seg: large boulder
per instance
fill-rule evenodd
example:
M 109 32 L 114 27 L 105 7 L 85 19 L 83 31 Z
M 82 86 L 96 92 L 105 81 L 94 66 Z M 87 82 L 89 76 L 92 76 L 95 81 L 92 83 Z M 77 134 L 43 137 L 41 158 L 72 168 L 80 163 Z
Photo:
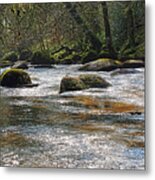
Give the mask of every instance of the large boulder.
M 121 66 L 121 62 L 107 58 L 102 58 L 97 60 L 84 64 L 82 67 L 81 66 L 79 70 L 88 71 L 111 71 Z
M 97 75 L 91 74 L 84 74 L 77 77 L 64 77 L 61 82 L 60 89 L 60 93 L 67 92 L 65 91 L 70 91 L 81 90 L 91 88 L 106 88 L 112 85 L 101 77 Z
M 122 65 L 123 68 L 138 68 L 145 67 L 145 64 L 143 60 L 131 60 L 133 59 L 125 61 Z
M 70 91 L 81 90 L 86 88 L 85 85 L 79 78 L 75 77 L 64 77 L 61 81 L 60 89 L 60 93 L 67 92 L 65 91 Z
M 49 54 L 42 52 L 38 51 L 34 53 L 31 59 L 31 64 L 35 64 L 35 65 L 39 64 L 46 65 L 47 64 L 51 64 L 52 62 L 51 63 L 51 59 L 49 55 Z
M 27 72 L 23 71 L 25 70 L 17 69 L 9 69 L 7 70 L 6 70 L 1 74 L 0 79 L 0 85 L 2 86 L 14 88 L 17 87 L 21 87 L 33 85 L 32 84 L 30 77 Z

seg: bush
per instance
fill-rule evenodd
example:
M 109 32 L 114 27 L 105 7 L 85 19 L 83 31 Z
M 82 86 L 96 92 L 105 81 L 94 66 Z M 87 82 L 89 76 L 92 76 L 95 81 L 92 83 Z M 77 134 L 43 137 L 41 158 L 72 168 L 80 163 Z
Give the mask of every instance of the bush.
M 30 60 L 33 54 L 32 53 L 30 50 L 24 50 L 20 53 L 19 60 Z
M 48 53 L 44 52 L 43 52 L 38 51 L 34 53 L 31 59 L 31 63 L 34 64 L 51 64 L 52 63 L 51 60 L 50 55 Z
M 12 51 L 7 53 L 2 57 L 2 60 L 8 60 L 12 62 L 14 62 L 18 60 L 18 56 L 16 52 Z

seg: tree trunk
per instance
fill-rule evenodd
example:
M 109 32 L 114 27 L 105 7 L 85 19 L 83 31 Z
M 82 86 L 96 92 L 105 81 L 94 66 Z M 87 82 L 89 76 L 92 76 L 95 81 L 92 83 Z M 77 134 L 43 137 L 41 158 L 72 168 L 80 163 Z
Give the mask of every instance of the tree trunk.
M 109 20 L 108 10 L 107 3 L 105 2 L 101 2 L 103 13 L 104 24 L 105 32 L 106 43 L 106 47 L 109 51 L 110 54 L 115 54 L 112 43 L 112 39 Z
M 135 47 L 135 37 L 134 24 L 134 20 L 133 13 L 132 9 L 131 2 L 126 2 L 126 6 L 127 10 L 126 8 L 127 23 L 127 31 L 129 43 L 130 47 Z
M 86 39 L 89 41 L 90 41 L 91 44 L 93 49 L 97 51 L 100 51 L 102 46 L 102 43 L 101 42 L 93 33 L 87 26 L 83 20 L 80 15 L 77 11 L 76 9 L 76 5 L 72 3 L 68 2 L 66 3 L 64 3 L 66 8 L 67 8 L 71 16 L 82 29 L 85 35 L 86 35 Z

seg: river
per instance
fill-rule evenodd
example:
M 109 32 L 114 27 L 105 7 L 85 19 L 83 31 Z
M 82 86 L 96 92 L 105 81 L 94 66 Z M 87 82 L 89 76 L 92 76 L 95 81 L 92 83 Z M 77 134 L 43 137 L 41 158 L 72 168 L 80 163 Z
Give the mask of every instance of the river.
M 53 69 L 46 69 L 40 68 L 36 69 L 32 67 L 28 71 L 34 83 L 39 83 L 39 87 L 29 88 L 8 88 L 0 87 L 0 151 L 1 155 L 0 162 L 0 166 L 29 167 L 73 168 L 87 168 L 110 169 L 139 169 L 143 170 L 145 167 L 145 135 L 144 104 L 144 68 L 136 69 L 136 73 L 123 74 L 112 76 L 110 72 L 82 72 L 78 71 L 79 65 L 58 65 Z M 93 88 L 81 91 L 67 92 L 59 94 L 59 88 L 62 77 L 66 76 L 76 76 L 87 73 L 99 74 L 113 85 L 106 89 Z

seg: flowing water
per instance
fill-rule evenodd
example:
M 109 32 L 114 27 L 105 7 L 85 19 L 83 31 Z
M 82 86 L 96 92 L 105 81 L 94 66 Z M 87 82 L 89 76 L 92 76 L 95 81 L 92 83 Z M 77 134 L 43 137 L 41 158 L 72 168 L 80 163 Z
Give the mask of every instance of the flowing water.
M 39 87 L 29 88 L 8 88 L 0 87 L 0 154 L 1 152 L 0 163 L 1 166 L 36 167 L 71 168 L 92 168 L 115 169 L 145 169 L 145 163 L 144 159 L 145 151 L 145 141 L 144 136 L 145 132 L 144 125 L 144 69 L 136 69 L 136 73 L 130 74 L 122 74 L 111 77 L 111 72 L 92 72 L 91 73 L 100 75 L 113 85 L 106 89 L 102 89 L 96 88 L 59 94 L 59 88 L 62 77 L 67 76 L 77 76 L 80 74 L 89 74 L 90 72 L 81 72 L 77 70 L 80 65 L 60 65 L 53 69 L 38 69 L 30 68 L 28 71 L 34 83 L 39 83 Z

